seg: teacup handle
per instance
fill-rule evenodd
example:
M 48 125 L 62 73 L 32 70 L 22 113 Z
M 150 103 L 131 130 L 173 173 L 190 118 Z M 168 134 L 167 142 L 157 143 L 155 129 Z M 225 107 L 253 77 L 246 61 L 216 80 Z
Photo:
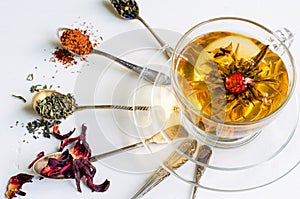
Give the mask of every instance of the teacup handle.
M 290 47 L 293 41 L 294 37 L 292 32 L 286 28 L 282 28 L 275 31 L 276 34 L 279 38 L 286 46 L 288 48 Z
M 282 28 L 275 31 L 275 34 L 284 45 L 288 48 L 290 47 L 293 41 L 294 37 L 293 33 L 289 30 L 286 28 Z M 274 50 L 276 52 L 281 55 L 284 53 L 284 49 L 282 48 L 282 44 L 277 42 L 274 38 L 269 37 L 267 40 Z

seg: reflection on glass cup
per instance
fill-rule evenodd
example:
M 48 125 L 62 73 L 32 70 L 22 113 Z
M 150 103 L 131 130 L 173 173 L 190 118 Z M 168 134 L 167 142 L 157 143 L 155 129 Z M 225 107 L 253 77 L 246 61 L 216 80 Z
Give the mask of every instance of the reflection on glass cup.
M 231 146 L 235 142 L 240 144 L 257 133 L 266 125 L 271 122 L 287 103 L 293 92 L 296 74 L 292 56 L 287 48 L 292 40 L 292 34 L 286 29 L 274 33 L 261 25 L 245 19 L 237 18 L 216 18 L 201 23 L 192 28 L 181 38 L 176 47 L 172 59 L 173 69 L 171 73 L 172 87 L 184 117 L 184 123 L 198 135 L 217 145 Z

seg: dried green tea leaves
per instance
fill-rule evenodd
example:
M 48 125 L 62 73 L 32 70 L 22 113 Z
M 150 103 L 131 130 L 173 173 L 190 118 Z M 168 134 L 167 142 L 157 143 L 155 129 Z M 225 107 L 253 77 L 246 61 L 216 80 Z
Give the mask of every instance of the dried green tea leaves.
M 76 102 L 75 98 L 70 94 L 63 95 L 54 93 L 49 96 L 48 96 L 41 100 L 38 100 L 35 107 L 38 114 L 39 114 L 43 117 L 49 119 L 64 119 L 70 115 L 75 111 L 77 105 Z

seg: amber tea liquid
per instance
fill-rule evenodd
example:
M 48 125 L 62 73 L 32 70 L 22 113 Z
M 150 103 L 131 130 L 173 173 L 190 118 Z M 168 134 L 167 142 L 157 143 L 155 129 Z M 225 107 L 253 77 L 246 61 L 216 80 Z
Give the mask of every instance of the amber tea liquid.
M 278 109 L 287 100 L 288 84 L 288 76 L 286 67 L 281 59 L 276 53 L 272 52 L 268 46 L 253 38 L 230 32 L 213 32 L 201 36 L 193 40 L 185 46 L 175 64 L 178 74 L 177 78 L 181 91 L 189 102 L 208 117 L 225 122 L 247 122 L 259 120 L 269 115 Z

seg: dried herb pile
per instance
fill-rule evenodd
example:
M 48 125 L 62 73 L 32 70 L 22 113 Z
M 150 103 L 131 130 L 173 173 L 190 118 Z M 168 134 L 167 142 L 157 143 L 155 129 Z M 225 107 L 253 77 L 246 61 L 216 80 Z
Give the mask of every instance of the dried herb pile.
M 78 29 L 68 29 L 64 31 L 63 30 L 62 36 L 61 34 L 60 40 L 63 46 L 69 51 L 74 53 L 78 55 L 86 55 L 90 54 L 93 49 L 93 46 L 89 38 L 89 36 L 80 30 Z
M 53 93 L 52 95 L 46 97 L 42 100 L 38 100 L 36 104 L 36 109 L 37 113 L 44 117 L 44 118 L 57 120 L 58 119 L 64 119 L 70 115 L 75 111 L 77 105 L 76 102 L 75 98 L 70 94 L 62 95 Z
M 113 5 L 115 9 L 118 13 L 120 15 L 125 18 L 129 19 L 133 19 L 138 17 L 139 13 L 139 9 L 137 3 L 133 0 L 129 0 L 125 1 L 121 0 L 111 0 L 111 2 Z
M 68 50 L 60 48 L 57 48 L 53 53 L 54 57 L 60 62 L 64 65 L 75 65 L 77 64 L 77 60 L 75 58 Z
M 35 120 L 27 123 L 26 128 L 28 132 L 28 133 L 32 134 L 35 139 L 39 138 L 39 135 L 41 135 L 46 138 L 50 138 L 50 135 L 55 133 L 53 132 L 55 131 L 50 130 L 61 123 L 61 121 L 55 120 L 37 119 Z

